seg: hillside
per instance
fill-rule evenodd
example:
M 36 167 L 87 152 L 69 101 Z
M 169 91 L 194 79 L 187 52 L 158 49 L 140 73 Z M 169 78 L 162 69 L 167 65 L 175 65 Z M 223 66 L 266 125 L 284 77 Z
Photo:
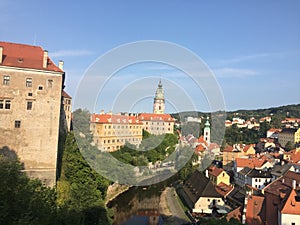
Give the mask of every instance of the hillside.
M 246 119 L 250 117 L 254 117 L 257 119 L 267 116 L 275 116 L 280 118 L 291 117 L 300 118 L 300 104 L 296 104 L 292 105 L 288 105 L 284 106 L 274 107 L 263 109 L 243 110 L 230 111 L 226 112 L 227 119 L 233 119 L 231 118 L 237 116 L 243 119 Z M 200 117 L 204 117 L 209 116 L 209 113 L 197 112 L 193 112 L 185 111 L 187 112 L 175 113 L 171 114 L 173 117 L 179 120 L 187 117 L 189 116 L 193 116 L 194 118 L 197 114 L 199 118 Z

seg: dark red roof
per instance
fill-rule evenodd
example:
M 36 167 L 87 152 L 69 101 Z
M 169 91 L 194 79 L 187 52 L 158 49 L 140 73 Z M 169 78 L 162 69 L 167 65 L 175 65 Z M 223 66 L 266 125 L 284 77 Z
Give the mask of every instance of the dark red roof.
M 3 49 L 2 56 L 2 62 L 0 65 L 12 67 L 25 68 L 52 71 L 59 72 L 63 72 L 59 67 L 55 65 L 49 57 L 48 58 L 48 63 L 46 68 L 43 68 L 43 62 L 44 50 L 39 46 L 35 46 L 23 44 L 12 43 L 6 42 L 1 42 L 0 40 L 0 45 Z
M 67 98 L 72 99 L 72 98 L 67 92 L 63 90 L 62 92 L 62 96 L 65 98 Z

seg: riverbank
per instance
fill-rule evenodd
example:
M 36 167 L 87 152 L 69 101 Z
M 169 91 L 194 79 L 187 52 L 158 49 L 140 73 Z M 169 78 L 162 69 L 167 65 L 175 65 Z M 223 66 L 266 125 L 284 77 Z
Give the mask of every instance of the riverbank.
M 167 187 L 162 193 L 160 198 L 160 202 L 159 209 L 163 219 L 163 224 L 166 225 L 181 225 L 191 221 L 189 219 L 186 215 L 183 209 L 178 201 L 177 194 L 174 188 Z
M 113 184 L 108 186 L 107 192 L 105 200 L 105 205 L 107 205 L 107 203 L 111 201 L 117 197 L 119 195 L 123 193 L 129 189 L 131 187 L 127 185 L 121 185 L 117 183 L 115 183 Z

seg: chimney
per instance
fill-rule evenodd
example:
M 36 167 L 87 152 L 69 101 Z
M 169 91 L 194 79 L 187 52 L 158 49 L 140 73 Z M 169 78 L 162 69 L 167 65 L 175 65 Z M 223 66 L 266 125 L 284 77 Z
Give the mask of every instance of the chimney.
M 48 51 L 46 50 L 44 50 L 43 59 L 43 68 L 47 68 L 48 62 Z
M 297 185 L 296 184 L 296 180 L 292 180 L 292 187 L 295 191 Z
M 103 115 L 104 114 L 104 110 L 101 110 L 100 113 L 100 115 Z
M 3 58 L 3 48 L 4 47 L 0 46 L 0 64 L 2 64 Z
M 63 70 L 64 62 L 65 61 L 59 60 L 59 67 L 62 71 Z
M 208 172 L 208 168 L 205 172 L 206 177 L 209 178 Z

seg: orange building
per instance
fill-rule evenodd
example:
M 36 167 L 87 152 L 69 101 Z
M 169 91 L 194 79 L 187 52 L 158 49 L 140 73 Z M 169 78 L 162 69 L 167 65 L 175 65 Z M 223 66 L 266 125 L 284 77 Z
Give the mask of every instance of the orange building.
M 126 142 L 137 146 L 141 143 L 142 139 L 142 129 L 143 123 L 135 116 L 120 115 L 106 114 L 103 113 L 99 114 L 91 114 L 90 128 L 93 134 L 94 142 L 100 150 L 109 151 L 114 151 L 118 150 L 123 146 L 124 146 Z

